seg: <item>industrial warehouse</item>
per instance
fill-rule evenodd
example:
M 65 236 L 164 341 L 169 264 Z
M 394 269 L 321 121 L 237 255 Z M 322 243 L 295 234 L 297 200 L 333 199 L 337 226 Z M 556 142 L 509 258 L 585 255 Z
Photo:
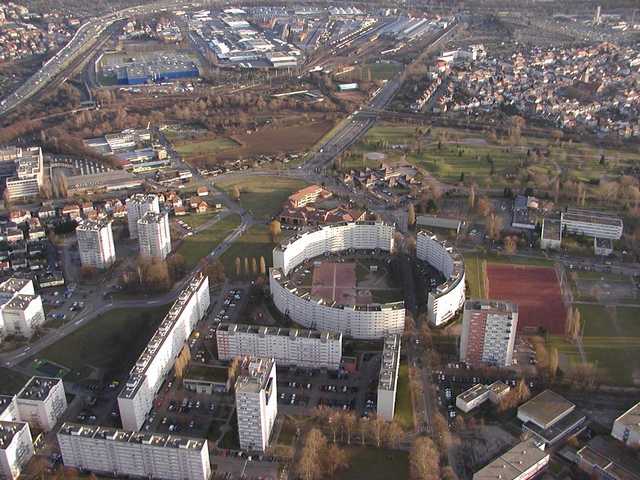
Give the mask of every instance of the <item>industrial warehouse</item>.
M 155 83 L 163 83 L 178 80 L 198 77 L 200 73 L 199 68 L 192 56 L 183 53 L 167 52 L 143 53 L 138 52 L 132 53 L 105 54 L 96 62 L 97 70 L 101 72 L 102 77 L 120 85 L 141 85 Z

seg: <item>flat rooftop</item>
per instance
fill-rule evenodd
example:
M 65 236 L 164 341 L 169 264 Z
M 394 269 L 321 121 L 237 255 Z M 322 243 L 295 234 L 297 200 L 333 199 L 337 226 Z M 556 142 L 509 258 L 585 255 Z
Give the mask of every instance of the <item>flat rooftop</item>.
M 14 397 L 9 395 L 0 395 L 0 417 L 7 409 L 12 403 L 14 399 Z
M 176 436 L 166 434 L 148 433 L 140 433 L 105 427 L 81 425 L 65 422 L 58 432 L 58 435 L 78 436 L 109 441 L 144 444 L 161 447 L 200 450 L 205 446 L 207 440 L 201 439 Z
M 191 380 L 204 381 L 218 383 L 226 383 L 228 379 L 228 368 L 203 365 L 191 364 L 184 376 L 185 380 Z
M 384 340 L 378 389 L 381 390 L 388 390 L 390 391 L 395 389 L 398 372 L 401 344 L 400 335 L 391 335 L 384 338 Z
M 16 294 L 10 301 L 5 304 L 5 309 L 15 310 L 19 310 L 21 311 L 26 309 L 37 297 L 36 295 L 24 294 Z
M 619 227 L 623 227 L 623 221 L 618 216 L 605 212 L 573 208 L 567 208 L 566 211 L 562 212 L 562 220 L 565 221 L 598 224 Z
M 607 435 L 601 435 L 595 437 L 588 442 L 589 443 L 577 452 L 578 456 L 582 458 L 589 463 L 597 466 L 609 474 L 613 478 L 621 480 L 640 480 L 640 462 L 631 449 L 621 448 L 620 442 Z
M 15 435 L 19 433 L 26 426 L 26 422 L 14 422 L 0 421 L 0 450 L 4 450 L 8 448 L 11 444 Z
M 561 396 L 550 390 L 545 390 L 518 408 L 518 418 L 524 415 L 541 428 L 546 429 L 563 417 L 575 409 L 575 405 Z
M 501 455 L 496 459 L 473 475 L 473 480 L 513 480 L 521 478 L 522 474 L 532 467 L 545 459 L 549 454 L 539 448 L 533 440 L 527 440 L 517 445 Z
M 623 425 L 631 431 L 640 432 L 640 401 L 628 410 L 617 418 L 615 421 Z
M 518 313 L 518 305 L 514 303 L 506 301 L 496 300 L 470 299 L 465 302 L 464 307 L 464 311 L 476 311 L 507 314 L 508 313 Z
M 53 388 L 58 384 L 62 383 L 62 379 L 58 378 L 34 376 L 24 386 L 17 395 L 17 399 L 42 401 L 46 399 Z
M 17 292 L 23 288 L 31 282 L 31 280 L 23 278 L 11 277 L 5 281 L 0 284 L 0 292 L 13 293 Z
M 343 334 L 334 332 L 295 328 L 273 327 L 269 327 L 256 325 L 232 323 L 220 323 L 217 328 L 218 331 L 233 333 L 241 333 L 254 334 L 264 336 L 273 336 L 288 337 L 292 339 L 301 338 L 313 338 L 323 340 L 340 340 Z
M 561 223 L 559 219 L 546 218 L 543 220 L 542 237 L 543 239 L 561 241 Z
M 236 381 L 235 389 L 239 392 L 258 392 L 266 388 L 270 377 L 271 370 L 275 363 L 273 359 L 244 357 L 240 367 L 240 374 Z
M 488 387 L 482 384 L 477 384 L 458 395 L 457 398 L 466 403 L 472 402 L 474 400 L 480 397 L 487 395 L 489 391 Z
M 111 224 L 111 220 L 104 218 L 95 220 L 91 219 L 86 219 L 80 220 L 75 230 L 86 231 L 98 231 L 103 228 L 107 227 Z

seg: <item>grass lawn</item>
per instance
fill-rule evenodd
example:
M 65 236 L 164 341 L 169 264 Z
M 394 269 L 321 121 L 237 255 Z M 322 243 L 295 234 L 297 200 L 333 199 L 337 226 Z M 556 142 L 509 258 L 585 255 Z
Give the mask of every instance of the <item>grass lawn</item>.
M 105 368 L 112 375 L 122 374 L 129 370 L 157 328 L 170 306 L 165 305 L 150 308 L 128 309 L 116 309 L 98 317 L 74 332 L 48 347 L 39 354 L 40 358 L 48 359 L 71 369 L 74 381 L 87 374 L 87 367 Z
M 395 418 L 404 430 L 412 430 L 414 427 L 414 419 L 413 408 L 411 398 L 411 393 L 409 383 L 409 375 L 408 366 L 405 364 L 401 364 L 399 373 L 397 391 Z
M 350 467 L 346 470 L 337 474 L 335 478 L 338 480 L 359 480 L 363 479 L 372 480 L 404 479 L 409 478 L 409 473 L 408 452 L 392 450 L 361 447 L 350 447 L 346 449 L 349 456 Z
M 205 156 L 209 155 L 213 156 L 217 153 L 224 150 L 238 147 L 238 143 L 231 139 L 226 137 L 219 137 L 213 139 L 197 141 L 191 141 L 175 146 L 175 149 L 179 155 L 189 161 L 189 158 Z
M 0 366 L 0 395 L 12 395 L 17 393 L 24 385 L 29 378 L 22 374 Z
M 605 383 L 628 385 L 640 381 L 640 321 L 640 308 L 624 307 L 607 307 L 600 305 L 579 305 L 584 330 L 583 345 L 588 362 L 595 364 L 601 372 Z M 559 352 L 565 355 L 573 363 L 578 363 L 581 359 L 575 346 L 559 338 L 554 340 L 553 344 L 558 347 Z
M 206 213 L 192 213 L 188 215 L 181 216 L 176 218 L 181 220 L 187 224 L 192 228 L 196 228 L 202 225 L 215 217 L 219 214 L 216 212 L 208 212 Z
M 476 255 L 464 255 L 465 271 L 465 277 L 469 287 L 469 296 L 472 298 L 476 298 L 481 299 L 486 298 L 485 285 L 484 278 L 486 274 L 483 266 L 484 264 L 483 259 Z
M 273 265 L 273 259 L 272 252 L 275 244 L 271 242 L 270 234 L 266 225 L 256 224 L 249 228 L 240 238 L 236 240 L 222 256 L 221 259 L 224 265 L 227 278 L 245 278 L 243 273 L 244 269 L 244 258 L 255 258 L 257 263 L 262 255 L 265 259 L 267 269 Z M 241 258 L 241 273 L 240 277 L 236 276 L 236 258 Z
M 234 187 L 237 186 L 240 191 L 240 203 L 242 207 L 252 213 L 256 219 L 260 219 L 269 220 L 279 212 L 283 204 L 292 193 L 308 185 L 307 183 L 301 180 L 283 177 L 269 176 L 247 176 L 240 179 L 236 179 L 217 182 L 216 186 L 220 187 L 225 190 L 228 194 L 232 194 Z
M 186 264 L 189 269 L 193 268 L 202 258 L 206 256 L 228 235 L 236 228 L 240 225 L 240 217 L 236 214 L 230 214 L 203 231 L 185 239 L 178 248 L 176 253 L 181 254 L 185 259 Z

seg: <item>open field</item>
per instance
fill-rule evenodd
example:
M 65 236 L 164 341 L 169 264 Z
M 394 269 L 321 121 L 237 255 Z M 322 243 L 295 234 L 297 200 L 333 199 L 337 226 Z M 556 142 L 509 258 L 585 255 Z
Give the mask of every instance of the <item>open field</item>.
M 553 334 L 563 334 L 565 330 L 566 313 L 562 298 L 559 284 L 555 270 L 551 268 L 503 264 L 487 263 L 487 272 L 489 288 L 488 297 L 494 299 L 505 299 L 510 300 L 518 304 L 518 332 L 535 332 L 540 327 Z
M 401 364 L 400 366 L 398 380 L 397 393 L 396 408 L 394 417 L 405 431 L 412 431 L 414 427 L 414 418 L 413 407 L 411 399 L 411 392 L 409 384 L 409 372 L 407 364 Z
M 202 225 L 210 220 L 215 217 L 219 213 L 215 212 L 209 212 L 205 213 L 192 213 L 188 215 L 181 216 L 175 218 L 178 218 L 187 224 L 192 228 L 196 228 Z
M 205 140 L 197 140 L 176 142 L 174 147 L 180 156 L 187 161 L 203 158 L 206 159 L 215 158 L 217 154 L 225 150 L 239 147 L 238 143 L 231 139 L 226 137 L 216 137 L 216 138 Z
M 403 451 L 392 450 L 363 447 L 350 447 L 346 449 L 349 456 L 350 467 L 345 471 L 339 473 L 334 477 L 338 480 L 359 480 L 363 479 L 372 480 L 404 479 L 409 478 L 409 470 L 408 453 Z
M 328 132 L 333 126 L 333 122 L 327 121 L 317 121 L 294 126 L 274 127 L 263 128 L 252 134 L 235 135 L 232 139 L 241 146 L 219 152 L 217 158 L 221 160 L 233 160 L 261 155 L 278 155 L 284 153 L 292 153 L 301 152 L 310 148 Z
M 604 148 L 580 142 L 556 142 L 551 137 L 543 138 L 522 136 L 515 144 L 504 139 L 493 138 L 485 131 L 434 127 L 426 134 L 427 127 L 420 127 L 423 134 L 418 133 L 418 126 L 388 122 L 377 125 L 370 130 L 362 142 L 352 149 L 354 155 L 343 162 L 343 169 L 362 168 L 361 151 L 378 151 L 386 153 L 389 164 L 399 162 L 403 153 L 401 148 L 391 148 L 395 146 L 403 146 L 413 151 L 406 156 L 406 161 L 424 169 L 443 181 L 449 183 L 457 183 L 463 173 L 466 181 L 473 180 L 484 186 L 498 187 L 511 186 L 513 179 L 527 172 L 535 182 L 539 177 L 543 188 L 549 186 L 548 177 L 556 175 L 559 165 L 568 176 L 587 183 L 598 180 L 608 174 L 622 174 L 624 170 L 640 161 L 640 152 L 627 149 Z
M 244 176 L 240 179 L 226 180 L 216 182 L 216 186 L 221 188 L 231 195 L 235 186 L 237 186 L 240 192 L 240 203 L 242 207 L 250 212 L 258 219 L 270 220 L 274 216 L 279 213 L 284 203 L 292 193 L 308 185 L 307 183 L 301 180 L 284 177 L 270 176 Z
M 362 81 L 389 80 L 399 73 L 402 69 L 402 65 L 395 63 L 381 63 L 369 63 L 356 67 L 351 71 L 343 74 L 338 77 L 341 82 L 346 82 L 350 81 L 357 82 Z
M 228 235 L 236 228 L 240 225 L 240 217 L 236 214 L 230 214 L 206 229 L 187 238 L 181 243 L 176 252 L 185 258 L 186 266 L 190 269 L 196 266 L 202 258 L 206 256 Z
M 248 258 L 251 263 L 251 258 L 255 258 L 259 266 L 259 260 L 262 255 L 265 259 L 267 271 L 273 264 L 272 252 L 275 244 L 271 242 L 270 234 L 266 225 L 253 225 L 225 251 L 221 258 L 225 268 L 225 273 L 228 278 L 252 278 L 256 276 L 252 273 L 246 274 L 244 271 L 244 258 Z M 236 258 L 240 258 L 241 262 L 241 271 L 240 276 L 236 275 Z
M 640 308 L 626 307 L 607 307 L 600 305 L 579 305 L 584 332 L 583 345 L 587 361 L 597 367 L 604 382 L 608 384 L 631 385 L 640 385 L 640 321 Z M 560 338 L 555 338 L 553 343 L 558 349 L 560 353 L 566 356 L 571 364 L 578 364 L 581 360 L 576 347 Z
M 127 309 L 116 309 L 98 317 L 74 332 L 39 353 L 39 358 L 50 360 L 66 367 L 72 370 L 69 374 L 74 381 L 87 377 L 91 372 L 92 368 L 104 369 L 107 374 L 115 375 L 124 373 L 128 371 L 148 342 L 171 305 L 165 305 L 151 308 Z

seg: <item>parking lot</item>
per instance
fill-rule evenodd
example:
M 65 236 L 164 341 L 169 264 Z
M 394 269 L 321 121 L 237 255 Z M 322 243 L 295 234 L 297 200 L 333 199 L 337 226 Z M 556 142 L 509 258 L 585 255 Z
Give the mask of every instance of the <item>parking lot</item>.
M 323 405 L 344 410 L 351 410 L 362 416 L 368 416 L 370 412 L 375 411 L 375 405 L 380 362 L 380 354 L 366 354 L 357 372 L 353 373 L 329 371 L 322 369 L 305 369 L 294 367 L 278 367 L 277 374 L 278 399 L 279 409 L 285 413 L 302 414 L 316 407 Z

